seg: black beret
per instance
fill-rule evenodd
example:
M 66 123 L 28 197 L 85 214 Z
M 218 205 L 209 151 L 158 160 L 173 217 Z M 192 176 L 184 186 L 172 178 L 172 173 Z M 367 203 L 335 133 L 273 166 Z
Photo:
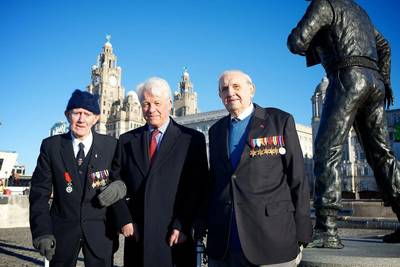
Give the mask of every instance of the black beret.
M 98 95 L 93 95 L 90 93 L 86 91 L 82 91 L 78 89 L 76 89 L 73 93 L 67 104 L 66 111 L 77 108 L 82 108 L 92 112 L 97 115 L 100 114 L 100 110 L 98 100 L 99 99 Z

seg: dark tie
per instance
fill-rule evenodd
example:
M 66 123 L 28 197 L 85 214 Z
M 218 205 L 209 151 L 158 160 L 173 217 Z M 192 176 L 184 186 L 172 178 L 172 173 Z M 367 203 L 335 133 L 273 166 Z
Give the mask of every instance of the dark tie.
M 157 142 L 156 137 L 159 133 L 159 131 L 158 129 L 154 129 L 151 134 L 151 137 L 149 149 L 149 158 L 151 163 L 152 161 L 152 160 L 154 156 L 157 149 Z
M 84 145 L 83 143 L 79 143 L 79 149 L 76 159 L 78 167 L 79 165 L 80 167 L 85 157 L 84 152 Z

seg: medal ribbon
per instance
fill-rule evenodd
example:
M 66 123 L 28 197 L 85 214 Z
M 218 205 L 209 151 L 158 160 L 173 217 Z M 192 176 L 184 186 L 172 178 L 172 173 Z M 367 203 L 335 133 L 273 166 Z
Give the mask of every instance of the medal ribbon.
M 68 172 L 64 172 L 64 176 L 65 180 L 67 183 L 68 184 L 72 183 L 72 179 Z

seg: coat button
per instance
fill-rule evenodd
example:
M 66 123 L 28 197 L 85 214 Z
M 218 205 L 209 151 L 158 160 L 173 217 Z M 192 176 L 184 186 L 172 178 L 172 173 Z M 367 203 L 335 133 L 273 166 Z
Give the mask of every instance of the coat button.
M 232 175 L 232 179 L 236 179 L 238 177 L 235 175 L 236 174 Z

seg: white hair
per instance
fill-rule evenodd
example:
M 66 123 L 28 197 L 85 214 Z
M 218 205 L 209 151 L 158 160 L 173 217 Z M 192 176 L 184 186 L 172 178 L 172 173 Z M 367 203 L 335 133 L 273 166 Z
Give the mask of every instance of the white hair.
M 172 96 L 170 87 L 167 81 L 161 78 L 157 77 L 152 77 L 141 83 L 137 86 L 137 94 L 140 102 L 142 102 L 144 97 L 144 92 L 148 92 L 155 96 L 163 96 L 168 100 L 172 99 Z
M 254 85 L 250 76 L 246 73 L 240 70 L 227 70 L 223 72 L 220 76 L 218 80 L 218 83 L 220 83 L 222 78 L 226 75 L 229 74 L 238 73 L 242 75 L 246 79 L 249 84 L 254 86 Z

